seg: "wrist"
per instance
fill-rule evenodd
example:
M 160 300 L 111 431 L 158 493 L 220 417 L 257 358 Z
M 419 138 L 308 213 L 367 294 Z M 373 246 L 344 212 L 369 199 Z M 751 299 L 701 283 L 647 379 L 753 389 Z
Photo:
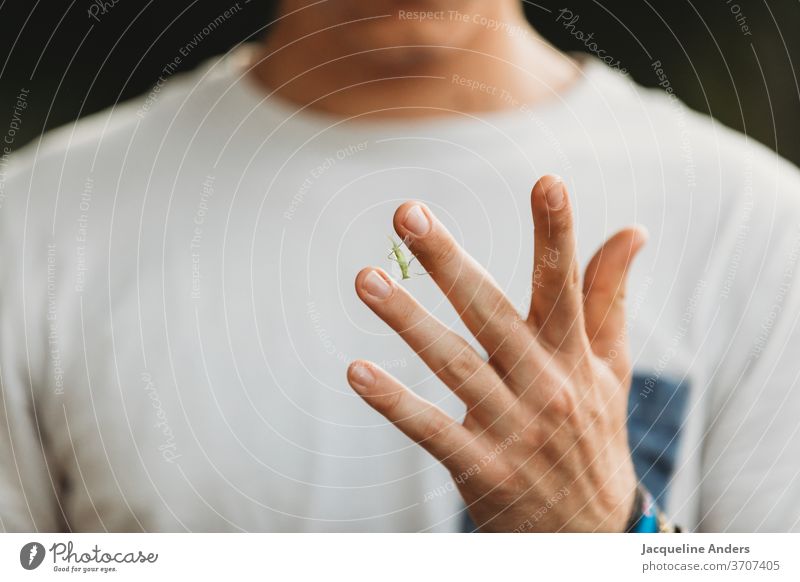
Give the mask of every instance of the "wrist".
M 670 522 L 658 507 L 649 491 L 643 485 L 638 484 L 631 514 L 625 529 L 625 533 L 680 533 L 681 529 Z
M 641 484 L 637 484 L 636 490 L 632 508 L 628 521 L 623 531 L 627 533 L 658 533 L 658 524 L 656 510 L 654 501 L 650 493 Z

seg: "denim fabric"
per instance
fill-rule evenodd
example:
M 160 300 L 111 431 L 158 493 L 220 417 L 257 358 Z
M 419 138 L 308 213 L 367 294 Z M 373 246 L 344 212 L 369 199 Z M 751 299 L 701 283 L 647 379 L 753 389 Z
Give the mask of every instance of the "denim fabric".
M 634 373 L 628 405 L 628 423 L 629 441 L 636 473 L 639 479 L 662 507 L 666 504 L 669 485 L 675 466 L 680 438 L 688 397 L 688 383 L 676 381 L 653 374 Z M 462 531 L 473 532 L 475 527 L 465 510 Z
M 629 442 L 637 475 L 662 508 L 666 503 L 669 483 L 675 467 L 681 430 L 685 414 L 689 391 L 687 382 L 678 382 L 654 375 L 643 375 L 635 374 L 633 380 L 629 400 L 629 418 L 628 422 Z

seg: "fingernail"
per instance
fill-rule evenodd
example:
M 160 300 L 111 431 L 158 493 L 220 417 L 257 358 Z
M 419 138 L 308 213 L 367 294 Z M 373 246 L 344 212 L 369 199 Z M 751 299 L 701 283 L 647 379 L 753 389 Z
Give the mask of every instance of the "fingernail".
M 550 185 L 545 194 L 547 205 L 550 210 L 560 210 L 564 205 L 566 197 L 563 181 L 559 180 Z
M 386 299 L 391 295 L 392 289 L 385 279 L 373 269 L 363 280 L 362 285 L 363 290 L 370 295 L 378 299 Z
M 351 367 L 350 374 L 350 379 L 351 383 L 365 389 L 371 387 L 375 379 L 373 374 L 368 367 L 361 365 L 355 365 Z
M 430 229 L 430 221 L 419 205 L 413 205 L 406 214 L 403 225 L 412 233 L 417 236 L 421 236 L 427 234 Z

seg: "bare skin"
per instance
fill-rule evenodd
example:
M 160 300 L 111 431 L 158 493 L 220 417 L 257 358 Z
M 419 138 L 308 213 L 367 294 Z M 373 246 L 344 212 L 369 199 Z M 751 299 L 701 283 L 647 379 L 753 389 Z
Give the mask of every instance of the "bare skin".
M 273 25 L 256 60 L 253 76 L 266 90 L 300 106 L 340 116 L 391 117 L 399 118 L 440 116 L 455 112 L 478 112 L 502 110 L 510 107 L 508 100 L 487 91 L 471 90 L 453 81 L 454 74 L 464 79 L 478 80 L 487 86 L 502 88 L 520 102 L 533 103 L 550 100 L 573 84 L 581 75 L 577 63 L 542 40 L 527 23 L 517 0 L 431 0 L 414 2 L 339 0 L 323 2 L 304 0 L 283 0 L 278 22 Z M 495 30 L 479 23 L 464 22 L 456 16 L 450 17 L 450 10 L 459 15 L 479 14 L 483 17 L 506 23 L 513 34 Z M 401 11 L 441 11 L 444 18 L 412 19 L 398 17 Z
M 631 511 L 636 484 L 625 425 L 631 370 L 625 327 L 624 286 L 630 263 L 647 238 L 640 228 L 626 228 L 609 239 L 590 262 L 581 286 L 570 201 L 562 180 L 547 175 L 535 184 L 531 197 L 535 239 L 531 313 L 522 318 L 488 273 L 460 247 L 424 203 L 408 202 L 397 209 L 393 225 L 490 356 L 486 362 L 463 339 L 443 325 L 379 268 L 364 268 L 356 278 L 356 293 L 373 312 L 395 330 L 468 408 L 461 424 L 375 365 L 359 359 L 347 370 L 350 384 L 365 401 L 445 465 L 450 470 L 476 524 L 484 531 L 623 531 Z M 568 89 L 581 74 L 575 62 L 546 44 L 533 32 L 512 35 L 480 24 L 447 17 L 450 11 L 500 20 L 513 29 L 528 27 L 517 0 L 336 1 L 285 0 L 279 10 L 283 17 L 267 37 L 252 74 L 265 89 L 299 106 L 337 116 L 357 116 L 362 120 L 437 116 L 502 110 L 512 105 L 492 92 L 471 90 L 453 81 L 454 74 L 500 88 L 529 105 L 541 103 Z M 399 11 L 441 11 L 446 18 L 401 19 Z

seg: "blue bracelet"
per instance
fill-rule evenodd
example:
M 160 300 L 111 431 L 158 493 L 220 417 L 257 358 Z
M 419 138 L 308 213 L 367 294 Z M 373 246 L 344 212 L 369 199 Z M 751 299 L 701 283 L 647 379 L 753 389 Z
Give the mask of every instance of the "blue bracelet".
M 637 492 L 637 500 L 642 500 L 637 510 L 638 516 L 634 524 L 626 530 L 630 533 L 659 533 L 660 531 L 657 508 L 652 496 L 643 486 L 639 485 Z

